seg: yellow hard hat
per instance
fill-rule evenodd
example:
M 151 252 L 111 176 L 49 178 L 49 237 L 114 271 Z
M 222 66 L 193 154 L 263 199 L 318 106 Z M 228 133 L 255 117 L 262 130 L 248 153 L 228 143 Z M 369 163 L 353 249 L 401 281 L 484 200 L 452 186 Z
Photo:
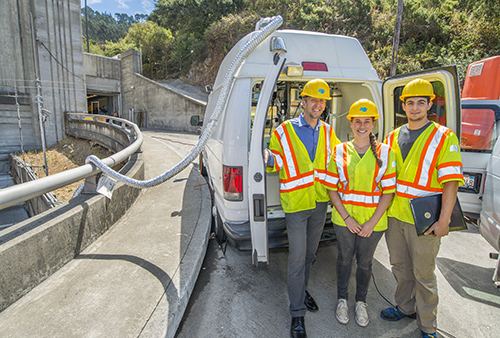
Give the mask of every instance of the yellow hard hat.
M 367 99 L 360 99 L 352 104 L 349 110 L 349 114 L 346 117 L 350 120 L 355 117 L 372 117 L 376 120 L 380 117 L 376 105 L 371 101 Z
M 431 82 L 421 79 L 415 79 L 406 84 L 400 97 L 400 100 L 404 102 L 406 98 L 413 97 L 426 97 L 424 96 L 430 97 L 431 102 L 435 97 L 434 91 Z
M 301 93 L 299 94 L 302 96 L 307 96 L 320 99 L 331 100 L 330 94 L 330 90 L 328 85 L 324 80 L 320 79 L 315 79 L 307 82 L 304 87 Z

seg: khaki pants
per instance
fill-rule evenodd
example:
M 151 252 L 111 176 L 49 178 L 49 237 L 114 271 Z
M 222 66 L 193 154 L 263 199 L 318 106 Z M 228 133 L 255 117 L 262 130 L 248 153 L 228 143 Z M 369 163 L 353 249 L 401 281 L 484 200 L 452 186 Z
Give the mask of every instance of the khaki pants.
M 417 236 L 415 226 L 409 223 L 403 222 L 390 216 L 386 233 L 386 240 L 389 251 L 393 274 L 398 284 L 395 295 L 395 299 L 397 304 L 403 313 L 408 314 L 417 313 L 417 325 L 423 331 L 429 333 L 435 333 L 437 326 L 437 316 L 438 294 L 436 277 L 434 273 L 435 267 L 435 260 L 440 248 L 440 238 L 432 235 L 424 236 Z

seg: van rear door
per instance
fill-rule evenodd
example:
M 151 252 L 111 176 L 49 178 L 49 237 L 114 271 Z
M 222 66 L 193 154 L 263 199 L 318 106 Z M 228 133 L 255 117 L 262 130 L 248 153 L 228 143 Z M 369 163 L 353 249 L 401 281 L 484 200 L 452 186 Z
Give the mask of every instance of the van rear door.
M 436 97 L 433 102 L 434 103 L 430 111 L 429 119 L 449 128 L 460 138 L 461 132 L 461 112 L 460 95 L 457 71 L 454 65 L 449 67 L 436 68 L 428 70 L 400 75 L 388 78 L 383 84 L 382 95 L 383 93 L 384 113 L 385 118 L 383 132 L 383 138 L 393 130 L 407 123 L 406 115 L 402 108 L 401 100 L 399 98 L 405 85 L 412 80 L 419 78 L 429 81 L 433 86 Z
M 249 214 L 252 249 L 252 258 L 254 265 L 258 265 L 258 262 L 268 262 L 269 257 L 268 244 L 267 210 L 266 195 L 266 172 L 263 157 L 263 136 L 266 123 L 267 114 L 271 101 L 275 86 L 280 74 L 281 70 L 286 59 L 281 57 L 276 53 L 273 58 L 273 62 L 264 80 L 262 88 L 259 97 L 255 113 L 251 137 L 250 148 L 248 171 L 248 188 Z

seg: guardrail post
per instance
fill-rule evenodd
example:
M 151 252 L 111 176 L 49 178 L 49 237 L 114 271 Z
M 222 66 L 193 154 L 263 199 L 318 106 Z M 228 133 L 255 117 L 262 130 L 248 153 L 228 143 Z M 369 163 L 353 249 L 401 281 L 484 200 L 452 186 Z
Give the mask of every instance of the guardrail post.
M 97 188 L 98 182 L 101 176 L 101 173 L 98 173 L 98 174 L 87 177 L 85 180 L 83 189 L 82 194 L 97 194 Z

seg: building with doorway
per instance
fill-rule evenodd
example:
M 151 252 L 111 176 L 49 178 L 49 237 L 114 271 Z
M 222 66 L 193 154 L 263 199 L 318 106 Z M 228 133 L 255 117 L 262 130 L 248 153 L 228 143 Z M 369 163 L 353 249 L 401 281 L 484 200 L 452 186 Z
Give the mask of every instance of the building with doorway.
M 193 91 L 187 91 L 153 81 L 142 76 L 141 52 L 133 49 L 124 52 L 112 58 L 83 53 L 80 0 L 1 0 L 0 6 L 0 174 L 10 172 L 9 154 L 18 152 L 51 147 L 66 137 L 64 130 L 64 112 L 86 112 L 117 116 L 130 120 L 142 127 L 180 131 L 197 131 L 199 127 L 190 125 L 191 116 L 196 115 L 202 120 L 206 103 L 206 95 L 191 95 Z

